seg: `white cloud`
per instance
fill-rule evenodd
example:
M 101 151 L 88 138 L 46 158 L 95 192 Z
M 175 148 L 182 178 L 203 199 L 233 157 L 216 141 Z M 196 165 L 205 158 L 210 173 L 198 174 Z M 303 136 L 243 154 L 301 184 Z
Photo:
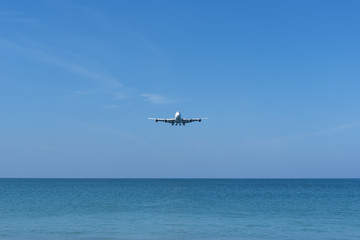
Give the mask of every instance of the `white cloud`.
M 153 104 L 168 104 L 172 101 L 166 97 L 161 95 L 148 93 L 144 93 L 140 95 L 145 98 L 146 98 L 146 100 Z

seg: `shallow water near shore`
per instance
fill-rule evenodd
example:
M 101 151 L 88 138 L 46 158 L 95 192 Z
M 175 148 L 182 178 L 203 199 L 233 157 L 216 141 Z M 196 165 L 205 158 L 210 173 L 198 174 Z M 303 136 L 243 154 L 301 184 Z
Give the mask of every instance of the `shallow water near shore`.
M 315 239 L 360 239 L 360 179 L 0 179 L 0 239 L 12 240 L 73 239 L 127 239 L 131 240 L 150 239 L 247 239 Z

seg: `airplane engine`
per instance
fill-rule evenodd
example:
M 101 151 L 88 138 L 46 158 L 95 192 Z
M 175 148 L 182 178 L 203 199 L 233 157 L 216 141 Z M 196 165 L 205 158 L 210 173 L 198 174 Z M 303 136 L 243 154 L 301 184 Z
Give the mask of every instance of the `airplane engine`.
M 199 122 L 201 122 L 201 119 L 199 119 Z
M 157 122 L 158 122 L 158 119 L 154 120 Z

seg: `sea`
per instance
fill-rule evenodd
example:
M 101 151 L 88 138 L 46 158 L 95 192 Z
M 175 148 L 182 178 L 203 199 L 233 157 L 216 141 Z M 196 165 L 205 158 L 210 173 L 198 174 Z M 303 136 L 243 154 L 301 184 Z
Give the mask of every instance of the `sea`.
M 360 179 L 0 179 L 0 240 L 129 240 L 291 240 L 317 240 L 321 239 L 338 240 L 360 240 Z

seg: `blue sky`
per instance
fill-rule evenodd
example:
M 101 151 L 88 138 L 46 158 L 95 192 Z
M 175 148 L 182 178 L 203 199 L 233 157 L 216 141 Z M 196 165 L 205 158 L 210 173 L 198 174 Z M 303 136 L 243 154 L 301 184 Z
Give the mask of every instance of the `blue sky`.
M 39 1 L 3 1 L 0 7 L 0 107 L 1 116 L 0 137 L 0 177 L 213 177 L 237 178 L 360 177 L 360 44 L 360 3 L 356 1 L 107 1 Z M 149 121 L 147 117 L 172 117 L 178 109 L 186 117 L 209 117 L 206 121 L 179 127 Z

